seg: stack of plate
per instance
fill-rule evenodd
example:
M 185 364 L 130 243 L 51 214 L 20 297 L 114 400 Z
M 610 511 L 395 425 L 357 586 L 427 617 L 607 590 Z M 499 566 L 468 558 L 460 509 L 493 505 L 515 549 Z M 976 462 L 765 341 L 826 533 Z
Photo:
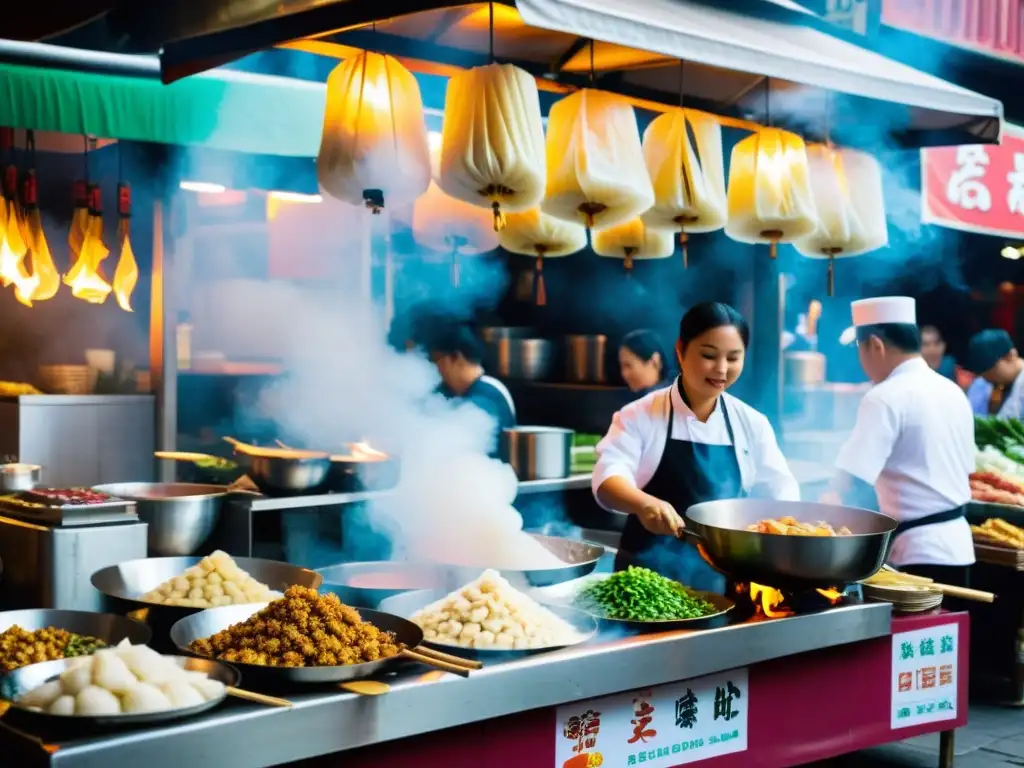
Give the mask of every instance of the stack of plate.
M 929 611 L 937 608 L 942 604 L 943 594 L 939 588 L 928 585 L 878 585 L 863 583 L 862 587 L 864 596 L 866 600 L 889 602 L 893 605 L 895 611 L 907 613 L 915 613 Z

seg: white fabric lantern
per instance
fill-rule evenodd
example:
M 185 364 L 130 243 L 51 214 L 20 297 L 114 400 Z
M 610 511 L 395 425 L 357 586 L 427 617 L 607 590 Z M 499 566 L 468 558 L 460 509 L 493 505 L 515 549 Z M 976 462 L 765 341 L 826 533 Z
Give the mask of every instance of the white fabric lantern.
M 653 184 L 655 199 L 654 205 L 641 217 L 647 226 L 680 232 L 685 264 L 689 234 L 712 232 L 724 228 L 728 217 L 721 127 L 713 115 L 688 109 L 674 109 L 659 116 L 648 125 L 643 138 L 643 150 L 646 166 Z
M 674 234 L 671 230 L 648 228 L 639 217 L 623 224 L 594 233 L 592 246 L 595 253 L 603 257 L 624 259 L 626 269 L 631 270 L 635 259 L 659 259 L 671 257 L 674 252 Z
M 811 233 L 817 227 L 817 214 L 809 177 L 807 156 L 803 140 L 795 134 L 773 128 L 762 128 L 735 145 L 732 152 L 727 194 L 728 204 L 728 220 L 725 227 L 726 234 L 734 240 L 749 243 L 769 243 L 773 259 L 777 243 L 794 241 Z
M 580 223 L 564 221 L 543 213 L 535 208 L 524 212 L 508 214 L 506 224 L 498 236 L 500 245 L 509 252 L 536 258 L 534 280 L 536 303 L 540 306 L 546 305 L 546 293 L 542 272 L 544 259 L 567 256 L 583 250 L 587 244 L 586 228 Z
M 582 222 L 590 229 L 600 230 L 627 222 L 645 212 L 654 202 L 654 191 L 644 161 L 639 133 L 633 108 L 625 98 L 619 95 L 592 89 L 583 89 L 556 102 L 549 111 L 546 148 L 547 186 L 541 211 L 569 222 Z
M 366 206 L 377 212 L 386 206 L 394 209 L 410 203 L 427 190 L 431 177 L 426 127 L 420 90 L 414 76 L 393 57 L 371 52 L 363 52 L 338 64 L 327 80 L 323 131 L 317 165 L 319 184 L 327 194 L 346 203 Z
M 538 205 L 544 195 L 546 174 L 543 124 L 536 82 L 530 74 L 512 65 L 489 64 L 459 73 L 449 80 L 446 94 L 439 185 L 448 195 L 464 202 L 492 209 L 494 230 L 500 230 L 504 223 L 504 213 L 528 210 Z

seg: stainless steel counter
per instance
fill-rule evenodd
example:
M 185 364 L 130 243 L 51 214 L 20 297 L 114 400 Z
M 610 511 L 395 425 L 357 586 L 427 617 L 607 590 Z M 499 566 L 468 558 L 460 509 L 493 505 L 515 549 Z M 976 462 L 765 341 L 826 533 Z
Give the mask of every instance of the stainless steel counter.
M 149 768 L 215 765 L 219 768 L 262 768 L 563 703 L 692 678 L 799 653 L 886 636 L 891 630 L 890 606 L 886 604 L 853 605 L 785 619 L 746 623 L 706 630 L 596 640 L 576 648 L 489 665 L 466 680 L 446 674 L 436 680 L 414 666 L 388 680 L 393 688 L 387 695 L 372 697 L 333 693 L 289 695 L 296 705 L 290 709 L 276 709 L 232 701 L 210 714 L 170 726 L 60 743 L 58 750 L 48 756 L 38 749 L 39 761 L 19 760 L 18 766 L 47 765 L 62 768 L 107 768 L 112 765 L 145 765 Z M 26 742 L 0 727 L 0 755 Z

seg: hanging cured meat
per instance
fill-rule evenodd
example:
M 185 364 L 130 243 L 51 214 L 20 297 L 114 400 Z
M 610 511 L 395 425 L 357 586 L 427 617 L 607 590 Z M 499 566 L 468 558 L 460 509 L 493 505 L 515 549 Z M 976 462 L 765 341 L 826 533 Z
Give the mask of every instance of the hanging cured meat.
M 726 235 L 740 242 L 770 244 L 773 259 L 777 243 L 794 241 L 811 233 L 817 227 L 817 214 L 809 177 L 807 154 L 803 140 L 795 134 L 773 128 L 762 128 L 735 145 L 732 152 L 728 185 L 728 220 L 725 227 Z
M 623 96 L 598 90 L 583 89 L 555 103 L 549 111 L 546 148 L 547 185 L 541 211 L 569 222 L 583 222 L 589 229 L 599 230 L 625 223 L 646 211 L 654 202 L 654 191 L 645 165 L 634 109 Z
M 592 246 L 595 253 L 603 257 L 624 259 L 626 270 L 631 270 L 635 259 L 659 259 L 671 257 L 674 252 L 674 235 L 670 230 L 656 229 L 645 226 L 640 218 L 636 218 L 626 223 L 594 233 Z
M 503 227 L 505 213 L 522 211 L 538 206 L 544 194 L 546 176 L 544 134 L 538 92 L 534 78 L 523 70 L 511 65 L 489 64 L 459 73 L 449 80 L 446 94 L 439 185 L 451 197 L 475 205 L 490 208 L 493 212 L 493 226 L 496 231 Z
M 537 306 L 546 305 L 546 292 L 543 279 L 543 259 L 548 258 L 563 257 L 582 251 L 587 246 L 587 231 L 581 223 L 564 221 L 548 215 L 536 208 L 520 213 L 508 214 L 506 225 L 499 234 L 499 244 L 509 252 L 535 258 L 534 288 Z
M 728 215 L 721 128 L 714 116 L 688 109 L 677 109 L 662 114 L 650 123 L 643 136 L 643 150 L 646 166 L 653 184 L 655 203 L 642 217 L 645 225 L 679 232 L 685 261 L 689 234 L 718 231 L 725 226 Z
M 341 63 L 328 77 L 323 131 L 317 165 L 319 184 L 332 197 L 353 205 L 365 205 L 376 213 L 385 208 L 394 209 L 410 203 L 427 189 L 431 180 L 426 127 L 420 90 L 415 77 L 393 57 L 371 52 L 363 52 Z

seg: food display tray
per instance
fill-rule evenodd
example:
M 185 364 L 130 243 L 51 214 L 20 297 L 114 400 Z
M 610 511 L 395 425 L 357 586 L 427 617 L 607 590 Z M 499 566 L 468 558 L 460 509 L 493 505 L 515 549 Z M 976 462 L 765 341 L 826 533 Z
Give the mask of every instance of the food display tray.
M 976 558 L 979 562 L 1013 568 L 1018 571 L 1024 571 L 1024 551 L 1005 547 L 983 544 L 976 542 L 974 546 Z
M 124 522 L 134 522 L 139 519 L 133 502 L 121 499 L 113 498 L 106 502 L 80 505 L 44 506 L 28 506 L 8 497 L 0 499 L 0 515 L 40 525 L 55 527 L 67 527 Z

